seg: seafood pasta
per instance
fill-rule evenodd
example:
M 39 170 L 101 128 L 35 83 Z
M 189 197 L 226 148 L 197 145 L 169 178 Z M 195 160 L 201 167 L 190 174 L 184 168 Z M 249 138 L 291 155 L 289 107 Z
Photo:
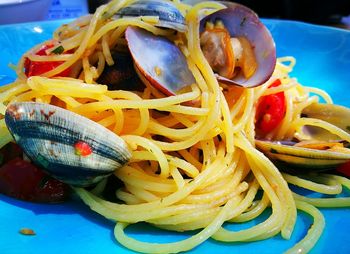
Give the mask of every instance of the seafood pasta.
M 177 1 L 133 0 L 115 0 L 98 8 L 95 13 L 78 19 L 57 29 L 50 40 L 38 45 L 23 55 L 18 65 L 16 81 L 0 88 L 1 112 L 1 147 L 14 140 L 21 144 L 12 122 L 20 122 L 21 116 L 10 111 L 21 106 L 42 110 L 50 104 L 78 114 L 95 122 L 101 127 L 97 140 L 112 134 L 125 145 L 118 147 L 121 165 L 113 168 L 113 175 L 94 181 L 91 188 L 70 182 L 79 196 L 92 210 L 116 222 L 114 233 L 118 242 L 135 251 L 149 253 L 166 253 L 190 250 L 209 238 L 225 242 L 255 241 L 272 237 L 279 234 L 286 239 L 290 239 L 299 210 L 313 216 L 313 224 L 303 239 L 287 252 L 292 253 L 307 253 L 317 242 L 325 226 L 324 216 L 316 207 L 342 207 L 350 205 L 350 198 L 337 198 L 343 187 L 350 189 L 350 181 L 346 178 L 329 172 L 350 160 L 350 152 L 346 146 L 350 139 L 344 119 L 349 119 L 349 110 L 333 104 L 330 97 L 322 90 L 303 86 L 289 75 L 296 61 L 291 57 L 275 59 L 274 43 L 269 33 L 252 11 L 241 5 L 222 2 L 203 2 L 193 6 Z M 165 230 L 182 231 L 198 230 L 196 234 L 182 241 L 164 244 L 141 242 L 125 234 L 125 227 L 138 222 L 145 222 Z M 253 220 L 265 211 L 269 211 L 269 217 L 259 224 L 240 231 L 231 231 L 223 227 L 224 223 L 238 223 Z M 292 184 L 318 193 L 334 195 L 331 199 L 311 198 L 295 193 L 289 188 Z M 78 163 L 90 157 L 92 163 L 107 158 L 92 156 L 90 149 L 68 157 Z M 121 182 L 115 185 L 114 201 L 108 200 L 104 195 L 109 177 L 116 177 Z M 68 115 L 73 117 L 79 133 L 81 119 L 74 115 Z M 44 114 L 44 119 L 54 119 L 53 110 Z M 55 143 L 60 138 L 48 136 L 44 138 Z M 30 110 L 27 121 L 38 121 L 31 118 L 34 113 Z M 53 124 L 53 129 L 60 127 L 62 123 Z M 47 130 L 39 127 L 38 135 Z M 318 103 L 320 99 L 326 100 L 327 104 Z M 71 162 L 60 162 L 62 167 Z M 100 142 L 108 143 L 109 137 Z

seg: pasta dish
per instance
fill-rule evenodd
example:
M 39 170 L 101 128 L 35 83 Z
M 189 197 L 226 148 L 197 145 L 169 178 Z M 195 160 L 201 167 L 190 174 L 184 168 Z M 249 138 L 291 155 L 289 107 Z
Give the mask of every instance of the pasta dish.
M 350 188 L 350 180 L 334 170 L 350 161 L 350 151 L 347 147 L 350 137 L 348 126 L 341 120 L 350 113 L 347 108 L 333 104 L 329 95 L 323 90 L 302 85 L 290 73 L 297 61 L 291 56 L 275 58 L 274 43 L 269 33 L 251 10 L 238 4 L 210 1 L 192 5 L 180 1 L 134 0 L 113 0 L 107 4 L 100 6 L 93 15 L 87 15 L 57 28 L 51 39 L 36 46 L 24 54 L 16 67 L 17 78 L 13 83 L 0 87 L 0 138 L 1 148 L 13 141 L 22 142 L 4 115 L 12 116 L 16 120 L 22 116 L 6 113 L 15 103 L 30 102 L 43 107 L 55 106 L 83 116 L 73 120 L 77 125 L 70 130 L 79 129 L 85 117 L 104 127 L 90 137 L 108 145 L 110 134 L 124 142 L 117 155 L 122 157 L 112 172 L 96 178 L 92 185 L 70 183 L 78 195 L 92 210 L 116 223 L 114 234 L 117 241 L 131 250 L 146 253 L 176 253 L 192 249 L 210 238 L 224 242 L 242 242 L 266 239 L 280 234 L 284 239 L 290 239 L 299 211 L 308 214 L 314 219 L 312 225 L 303 239 L 290 249 L 286 253 L 306 253 L 313 248 L 325 227 L 325 220 L 318 207 L 345 207 L 350 205 L 350 198 L 335 196 Z M 127 226 L 140 222 L 145 222 L 160 229 L 180 232 L 197 230 L 192 236 L 184 240 L 170 243 L 149 243 L 127 236 Z M 82 149 L 71 158 L 79 163 L 89 157 L 92 169 L 97 159 L 107 163 L 112 155 L 108 151 L 92 157 L 95 147 L 87 142 L 75 144 L 74 150 Z M 224 225 L 252 221 L 265 212 L 268 216 L 265 221 L 239 231 L 231 231 Z M 295 191 L 291 186 L 296 186 L 310 191 L 333 196 L 326 198 L 311 198 Z M 104 196 L 111 177 L 116 179 L 111 199 Z M 53 143 L 60 141 L 58 137 L 44 136 Z M 33 132 L 45 131 L 41 122 Z M 43 119 L 50 123 L 51 113 L 45 113 Z M 31 160 L 38 156 L 28 153 Z M 325 117 L 322 113 L 332 111 Z

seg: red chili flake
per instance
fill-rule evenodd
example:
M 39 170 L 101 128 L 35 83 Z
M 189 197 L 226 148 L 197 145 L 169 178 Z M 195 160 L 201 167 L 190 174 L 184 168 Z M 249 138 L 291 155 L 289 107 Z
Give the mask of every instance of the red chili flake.
M 92 149 L 90 145 L 83 141 L 78 141 L 74 144 L 75 152 L 76 154 L 80 156 L 87 156 L 91 154 L 92 153 Z

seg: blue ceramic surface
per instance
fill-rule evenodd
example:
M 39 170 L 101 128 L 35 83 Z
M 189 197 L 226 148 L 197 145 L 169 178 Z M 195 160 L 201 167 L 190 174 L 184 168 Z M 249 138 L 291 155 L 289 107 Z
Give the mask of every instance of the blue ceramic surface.
M 86 206 L 76 199 L 64 204 L 49 205 L 41 204 L 35 204 L 11 199 L 0 194 L 0 253 L 133 253 L 123 247 L 114 240 L 113 231 L 114 223 L 93 212 Z M 311 25 L 297 22 L 270 20 L 263 21 L 271 31 L 276 43 L 278 56 L 292 55 L 298 60 L 293 75 L 303 84 L 309 86 L 316 86 L 327 90 L 334 99 L 336 103 L 350 106 L 349 94 L 350 82 L 350 32 L 342 30 Z M 16 63 L 23 53 L 37 43 L 50 38 L 52 33 L 63 21 L 32 23 L 14 25 L 0 26 L 0 85 L 8 83 L 15 78 L 15 73 L 8 67 L 8 63 Z M 307 215 L 299 214 L 292 238 L 288 241 L 283 239 L 279 236 L 266 240 L 252 243 L 239 243 L 227 244 L 209 240 L 189 253 L 282 253 L 301 239 L 310 226 L 311 220 Z M 326 228 L 321 238 L 311 253 L 350 253 L 349 237 L 350 223 L 350 207 L 339 209 L 321 209 L 326 221 Z M 150 229 L 145 225 L 141 224 L 131 228 L 128 232 L 139 239 L 163 242 L 182 239 L 188 235 L 171 233 Z M 36 236 L 22 236 L 18 231 L 25 227 L 30 228 L 36 231 Z M 262 218 L 258 220 L 244 225 L 234 225 L 232 229 L 240 229 L 259 222 Z

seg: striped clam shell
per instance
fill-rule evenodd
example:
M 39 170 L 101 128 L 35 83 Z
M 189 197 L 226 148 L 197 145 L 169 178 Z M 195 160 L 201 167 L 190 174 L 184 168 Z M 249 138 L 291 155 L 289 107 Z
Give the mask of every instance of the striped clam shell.
M 70 111 L 48 104 L 29 102 L 18 102 L 9 105 L 6 112 L 5 117 L 6 125 L 17 143 L 34 163 L 46 171 L 52 176 L 66 183 L 76 186 L 89 186 L 99 181 L 127 163 L 131 156 L 131 154 L 124 140 L 109 130 L 98 124 L 88 119 Z M 89 154 L 84 156 L 78 154 L 75 146 L 79 142 L 84 143 L 91 149 Z
M 159 21 L 156 26 L 173 29 L 182 32 L 186 31 L 185 19 L 181 12 L 178 10 L 172 2 L 164 0 L 139 0 L 141 1 L 136 1 L 125 7 L 120 9 L 114 16 L 115 19 L 123 17 L 131 17 L 154 16 L 159 16 Z

